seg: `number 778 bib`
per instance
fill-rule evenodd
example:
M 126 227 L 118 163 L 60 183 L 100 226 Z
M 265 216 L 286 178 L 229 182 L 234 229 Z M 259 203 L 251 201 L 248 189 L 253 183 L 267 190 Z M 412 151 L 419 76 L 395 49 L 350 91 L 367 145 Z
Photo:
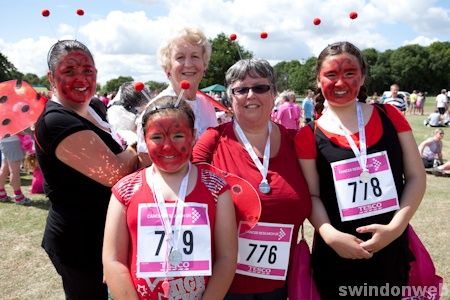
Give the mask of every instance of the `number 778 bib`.
M 397 192 L 386 150 L 367 155 L 367 165 L 370 175 L 368 182 L 364 182 L 360 180 L 360 175 L 362 171 L 356 158 L 352 158 L 331 163 L 336 195 L 341 221 L 347 221 L 359 219 L 381 214 L 399 209 L 399 201 Z

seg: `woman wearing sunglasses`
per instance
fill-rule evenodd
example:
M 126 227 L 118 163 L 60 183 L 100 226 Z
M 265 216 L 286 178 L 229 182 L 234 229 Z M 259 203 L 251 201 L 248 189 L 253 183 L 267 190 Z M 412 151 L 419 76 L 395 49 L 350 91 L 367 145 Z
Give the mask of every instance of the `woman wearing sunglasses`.
M 239 235 L 239 246 L 238 265 L 233 282 L 226 299 L 287 299 L 286 276 L 299 229 L 304 219 L 309 216 L 311 209 L 311 201 L 305 179 L 296 161 L 293 140 L 294 130 L 289 130 L 271 121 L 270 117 L 276 94 L 275 81 L 273 69 L 267 61 L 258 59 L 246 59 L 236 62 L 226 73 L 227 92 L 236 118 L 231 122 L 223 124 L 215 128 L 209 128 L 197 142 L 194 148 L 193 157 L 194 162 L 208 162 L 221 169 L 237 175 L 247 180 L 257 190 L 261 200 L 262 212 L 258 223 L 250 232 Z

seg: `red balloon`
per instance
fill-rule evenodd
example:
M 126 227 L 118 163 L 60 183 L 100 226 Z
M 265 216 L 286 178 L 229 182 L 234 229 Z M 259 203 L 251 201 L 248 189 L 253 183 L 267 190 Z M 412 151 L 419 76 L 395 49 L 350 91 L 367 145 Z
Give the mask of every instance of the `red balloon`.
M 319 18 L 314 18 L 313 20 L 313 24 L 317 26 L 318 25 L 321 23 L 321 19 Z
M 229 38 L 231 38 L 229 39 L 233 41 L 237 39 L 237 35 L 233 33 L 231 34 L 230 34 Z
M 134 86 L 135 91 L 139 92 L 143 90 L 144 88 L 144 84 L 141 82 L 136 82 L 135 81 Z
M 190 88 L 190 84 L 189 81 L 185 80 L 182 80 L 180 83 L 180 87 L 184 90 L 186 90 Z
M 350 19 L 356 19 L 358 17 L 358 13 L 354 11 L 351 11 L 349 15 Z
M 82 9 L 77 9 L 76 13 L 78 14 L 76 15 L 83 16 L 84 14 L 84 10 Z
M 17 80 L 11 80 L 0 83 L 0 139 L 12 135 L 16 134 L 26 129 L 34 124 L 43 110 L 46 102 L 46 98 L 37 93 L 28 82 Z
M 50 11 L 47 9 L 43 9 L 41 13 L 43 17 L 48 17 L 50 15 Z
M 266 39 L 268 37 L 268 33 L 266 32 L 261 32 L 260 35 L 261 39 Z

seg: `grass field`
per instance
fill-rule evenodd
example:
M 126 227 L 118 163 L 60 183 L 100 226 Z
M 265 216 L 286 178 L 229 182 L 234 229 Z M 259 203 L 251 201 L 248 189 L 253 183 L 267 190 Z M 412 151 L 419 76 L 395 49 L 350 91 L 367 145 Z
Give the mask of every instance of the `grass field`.
M 34 203 L 28 207 L 19 206 L 12 203 L 0 203 L 0 299 L 65 299 L 60 279 L 40 245 L 47 215 L 49 204 L 44 196 L 30 195 Z M 428 249 L 435 262 L 438 274 L 446 279 L 450 279 L 450 196 L 450 178 L 427 175 L 427 191 L 420 207 L 412 221 L 414 228 Z M 415 138 L 418 143 L 432 134 L 433 130 L 422 125 L 425 116 L 414 116 L 407 115 L 408 119 L 414 131 Z M 444 158 L 450 158 L 450 129 L 445 128 L 444 149 Z M 434 106 L 434 98 L 427 100 L 426 114 L 430 113 Z M 23 176 L 23 188 L 27 191 L 30 184 L 30 176 Z M 311 239 L 311 227 L 307 231 L 307 237 Z M 449 284 L 445 283 L 449 289 Z M 447 295 L 445 299 L 450 299 Z

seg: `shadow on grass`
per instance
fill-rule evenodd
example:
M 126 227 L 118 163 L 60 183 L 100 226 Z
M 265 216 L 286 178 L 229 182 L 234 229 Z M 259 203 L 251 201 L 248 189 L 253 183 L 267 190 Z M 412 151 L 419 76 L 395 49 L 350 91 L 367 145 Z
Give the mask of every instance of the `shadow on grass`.
M 32 199 L 32 202 L 28 205 L 26 206 L 29 206 L 41 209 L 46 210 L 48 211 L 50 207 L 51 204 L 50 201 L 46 198 L 42 199 Z

